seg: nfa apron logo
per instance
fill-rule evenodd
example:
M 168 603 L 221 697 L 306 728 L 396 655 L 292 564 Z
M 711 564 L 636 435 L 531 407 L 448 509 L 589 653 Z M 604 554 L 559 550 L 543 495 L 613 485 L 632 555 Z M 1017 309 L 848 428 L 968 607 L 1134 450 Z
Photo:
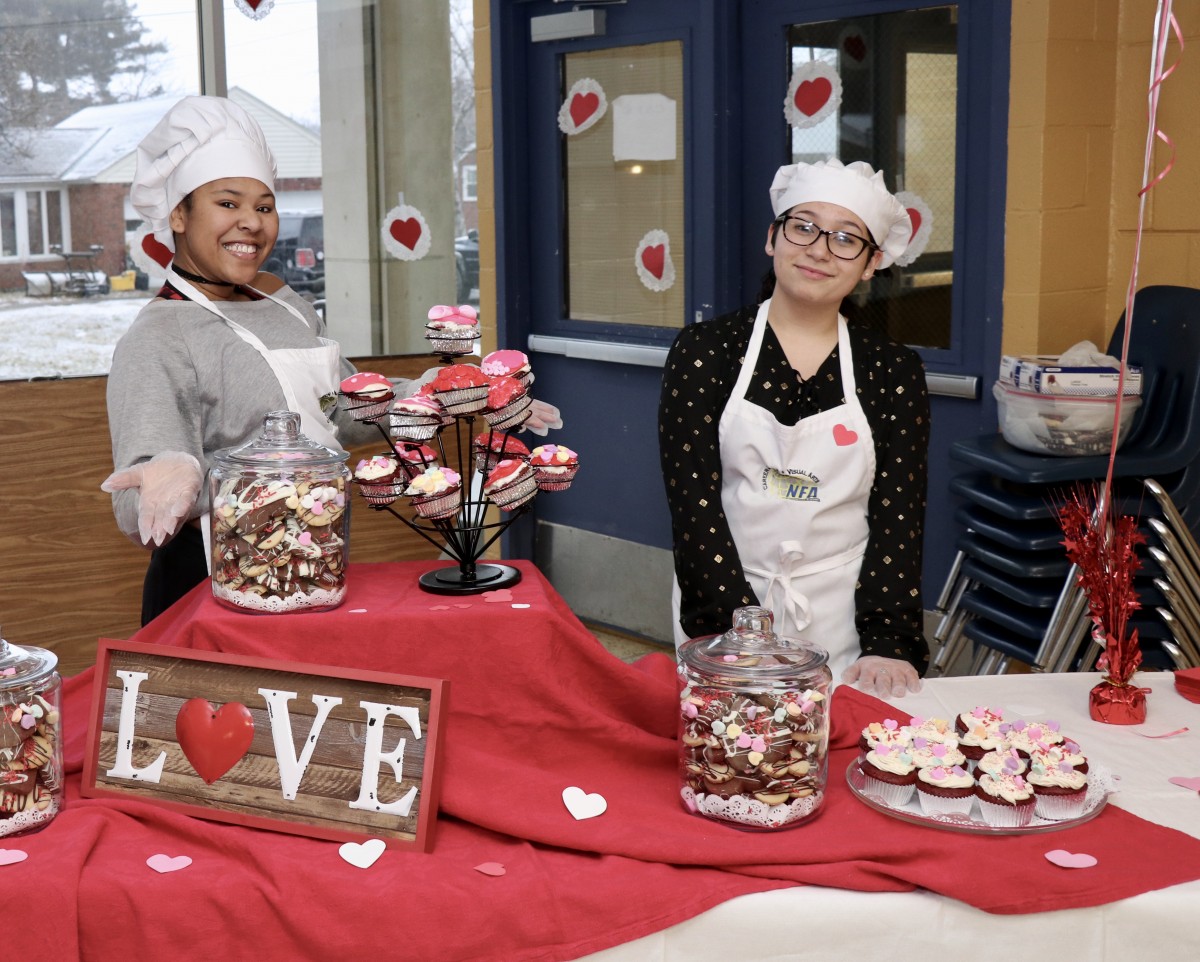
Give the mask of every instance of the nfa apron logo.
M 820 502 L 819 489 L 820 480 L 814 473 L 791 469 L 784 471 L 773 468 L 765 468 L 762 477 L 762 486 L 764 491 L 781 500 L 812 502 Z

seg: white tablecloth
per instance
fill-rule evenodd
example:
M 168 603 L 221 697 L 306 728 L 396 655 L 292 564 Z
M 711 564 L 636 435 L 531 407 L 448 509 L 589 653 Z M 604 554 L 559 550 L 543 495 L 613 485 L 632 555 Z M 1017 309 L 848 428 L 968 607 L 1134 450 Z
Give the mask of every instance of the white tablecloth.
M 1088 962 L 1197 962 L 1200 958 L 1200 884 L 1199 880 L 1097 907 L 1021 915 L 991 915 L 955 900 L 922 891 L 907 893 L 867 893 L 816 887 L 797 887 L 732 899 L 695 918 L 655 934 L 587 957 L 592 962 L 775 962 L 816 959 L 897 962 L 928 957 L 990 962 L 1036 959 Z M 1110 801 L 1143 818 L 1200 837 L 1200 794 L 1168 783 L 1170 776 L 1200 776 L 1200 707 L 1178 695 L 1171 673 L 1140 673 L 1134 682 L 1149 689 L 1147 722 L 1140 726 L 1108 726 L 1089 719 L 1088 692 L 1101 678 L 1100 674 L 1069 674 L 939 678 L 926 683 L 922 692 L 892 702 L 907 714 L 943 717 L 980 705 L 1001 706 L 1010 717 L 1058 720 L 1063 730 L 1081 743 L 1087 755 L 1116 775 L 1118 792 Z M 1046 833 L 1047 850 L 1069 846 L 1070 833 Z M 1189 726 L 1188 733 L 1160 739 L 1144 737 Z M 821 831 L 819 820 L 795 831 Z

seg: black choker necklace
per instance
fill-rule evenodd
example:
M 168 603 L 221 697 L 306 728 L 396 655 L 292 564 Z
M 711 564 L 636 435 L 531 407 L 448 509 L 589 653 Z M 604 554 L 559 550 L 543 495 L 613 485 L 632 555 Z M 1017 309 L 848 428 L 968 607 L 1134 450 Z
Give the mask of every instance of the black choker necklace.
M 188 271 L 173 263 L 172 270 L 181 277 L 191 282 L 214 286 L 235 287 L 238 286 L 233 283 L 208 279 L 202 276 Z

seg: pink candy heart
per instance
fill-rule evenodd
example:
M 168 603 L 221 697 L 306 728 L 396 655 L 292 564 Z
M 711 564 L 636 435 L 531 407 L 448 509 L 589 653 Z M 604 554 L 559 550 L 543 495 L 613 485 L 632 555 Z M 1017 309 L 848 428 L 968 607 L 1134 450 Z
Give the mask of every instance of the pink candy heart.
M 752 743 L 750 735 L 744 733 L 739 735 L 736 741 L 737 748 L 750 748 Z
M 1085 868 L 1092 867 L 1098 864 L 1098 860 L 1093 856 L 1081 853 L 1077 854 L 1060 849 L 1056 849 L 1045 853 L 1045 858 L 1053 864 L 1065 868 Z
M 29 854 L 21 850 L 0 849 L 0 866 L 15 864 L 26 860 Z
M 1194 791 L 1200 792 L 1200 777 L 1171 777 L 1167 780 L 1172 784 Z

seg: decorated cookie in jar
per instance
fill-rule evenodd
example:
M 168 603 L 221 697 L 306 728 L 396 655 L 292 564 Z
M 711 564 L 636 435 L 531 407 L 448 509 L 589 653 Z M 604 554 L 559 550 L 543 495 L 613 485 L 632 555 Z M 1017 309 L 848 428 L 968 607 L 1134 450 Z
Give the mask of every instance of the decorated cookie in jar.
M 262 434 L 240 446 L 218 452 L 209 477 L 211 504 L 211 563 L 214 598 L 228 607 L 259 613 L 323 610 L 337 606 L 345 599 L 349 520 L 347 452 L 321 446 L 300 433 L 300 414 L 284 411 L 266 415 Z
M 772 630 L 772 612 L 755 606 L 735 610 L 733 628 L 722 635 L 691 639 L 679 648 L 680 712 L 680 795 L 683 806 L 691 813 L 748 830 L 767 831 L 798 826 L 815 815 L 823 802 L 827 777 L 828 713 L 832 677 L 825 649 L 806 641 L 778 636 Z
M 0 637 L 0 838 L 42 828 L 54 818 L 64 802 L 60 704 L 61 681 L 56 671 L 57 657 L 51 652 L 38 648 L 10 645 Z

